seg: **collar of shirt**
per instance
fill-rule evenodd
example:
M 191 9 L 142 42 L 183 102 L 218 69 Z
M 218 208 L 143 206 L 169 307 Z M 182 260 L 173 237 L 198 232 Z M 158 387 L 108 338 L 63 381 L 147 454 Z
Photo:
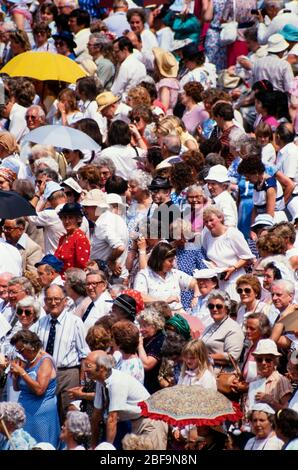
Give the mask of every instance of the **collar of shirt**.
M 24 233 L 23 233 L 21 237 L 19 239 L 16 245 L 16 246 L 21 248 L 25 250 L 27 246 L 28 235 Z

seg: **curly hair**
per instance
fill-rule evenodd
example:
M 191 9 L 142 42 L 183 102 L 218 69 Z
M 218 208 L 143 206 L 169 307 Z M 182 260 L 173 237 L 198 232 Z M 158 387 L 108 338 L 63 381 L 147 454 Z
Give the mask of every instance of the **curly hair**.
M 172 166 L 170 174 L 170 180 L 177 194 L 181 193 L 183 189 L 196 182 L 196 178 L 193 174 L 191 165 L 186 162 L 179 162 Z
M 285 239 L 287 238 L 292 245 L 295 241 L 296 237 L 296 231 L 294 226 L 292 223 L 284 221 L 274 225 L 268 230 L 268 233 L 272 233 L 277 236 Z
M 202 169 L 204 165 L 205 162 L 203 154 L 199 151 L 193 150 L 189 150 L 183 153 L 182 152 L 181 158 L 184 162 L 188 163 L 196 173 L 199 173 Z
M 146 307 L 139 315 L 138 319 L 139 323 L 142 321 L 146 323 L 155 327 L 157 331 L 159 331 L 163 329 L 165 324 L 165 321 L 158 311 L 151 307 Z
M 256 243 L 258 251 L 261 253 L 261 251 L 266 252 L 267 256 L 285 254 L 286 250 L 286 245 L 285 241 L 281 236 L 277 236 L 273 233 L 267 233 L 259 238 Z
M 236 282 L 236 288 L 240 287 L 241 284 L 247 284 L 252 288 L 256 295 L 256 298 L 259 299 L 261 298 L 262 287 L 260 282 L 257 277 L 254 276 L 250 274 L 246 274 L 239 277 Z
M 154 447 L 153 443 L 149 435 L 138 435 L 131 433 L 130 434 L 126 434 L 122 440 L 122 446 L 124 450 L 152 450 Z
M 90 327 L 86 336 L 86 341 L 91 351 L 101 350 L 106 351 L 110 347 L 111 343 L 111 336 L 110 331 L 104 328 L 103 326 L 94 324 L 92 327 Z
M 0 415 L 4 422 L 9 424 L 13 426 L 15 430 L 16 429 L 19 429 L 23 427 L 26 421 L 26 416 L 24 408 L 18 403 L 14 402 L 0 402 Z
M 24 345 L 28 345 L 32 351 L 37 351 L 42 348 L 42 343 L 40 339 L 37 335 L 36 333 L 32 332 L 29 330 L 20 330 L 14 334 L 10 340 L 11 345 L 15 346 L 19 341 Z
M 68 430 L 72 435 L 73 438 L 77 444 L 83 444 L 86 448 L 87 443 L 91 436 L 91 426 L 89 417 L 86 413 L 78 411 L 69 411 L 66 416 L 66 425 Z
M 149 107 L 151 106 L 151 100 L 150 95 L 146 88 L 142 86 L 137 86 L 130 89 L 127 94 L 127 98 L 131 99 L 131 104 L 130 104 L 133 108 L 137 106 L 142 105 Z
M 204 89 L 200 82 L 193 81 L 185 84 L 183 88 L 186 95 L 193 99 L 194 103 L 198 103 L 202 101 L 202 93 Z
M 122 320 L 117 322 L 113 325 L 111 330 L 112 336 L 114 340 L 120 351 L 126 354 L 134 354 L 138 351 L 139 337 L 139 330 L 136 325 L 130 321 Z

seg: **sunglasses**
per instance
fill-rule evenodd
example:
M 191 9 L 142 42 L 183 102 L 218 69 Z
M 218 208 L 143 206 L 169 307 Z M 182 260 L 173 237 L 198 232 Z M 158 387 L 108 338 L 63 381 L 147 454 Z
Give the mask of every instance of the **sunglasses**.
M 64 46 L 65 42 L 63 41 L 56 41 L 55 44 L 55 46 L 61 46 L 59 47 Z
M 28 309 L 24 309 L 20 308 L 18 309 L 17 310 L 17 315 L 21 316 L 23 313 L 28 317 L 34 313 L 30 310 Z
M 273 358 L 256 357 L 256 359 L 255 359 L 257 363 L 261 363 L 266 362 L 264 363 L 269 363 L 273 362 Z
M 64 191 L 65 195 L 68 196 L 73 196 L 73 192 L 71 191 Z
M 253 291 L 252 290 L 251 288 L 247 288 L 241 289 L 243 288 L 238 288 L 237 291 L 237 293 L 241 295 L 242 293 L 249 294 Z
M 131 119 L 133 123 L 134 122 L 139 123 L 141 118 L 137 116 L 138 117 L 134 117 Z
M 208 307 L 210 310 L 214 310 L 216 308 L 218 310 L 222 310 L 224 307 L 224 305 L 220 304 L 213 304 L 209 303 L 208 306 Z
M 30 119 L 34 121 L 38 118 L 38 116 L 30 115 L 26 115 L 25 118 L 26 120 L 30 120 Z

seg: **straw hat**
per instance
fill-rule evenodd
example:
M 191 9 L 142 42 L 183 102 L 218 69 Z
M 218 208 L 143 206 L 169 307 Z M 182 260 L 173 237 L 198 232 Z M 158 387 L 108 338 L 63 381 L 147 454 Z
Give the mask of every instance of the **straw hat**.
M 103 92 L 96 97 L 96 101 L 98 105 L 98 112 L 100 112 L 105 108 L 119 101 L 121 99 L 110 92 Z
M 276 34 L 271 35 L 268 40 L 268 47 L 267 51 L 273 53 L 277 53 L 281 52 L 285 50 L 289 47 L 289 44 L 284 38 L 281 34 L 276 33 Z
M 94 207 L 109 208 L 106 197 L 106 194 L 101 191 L 102 190 L 96 189 L 95 189 L 88 191 L 85 197 L 81 203 L 82 206 L 89 206 Z
M 173 54 L 162 49 L 163 48 L 154 47 L 152 50 L 154 55 L 157 66 L 160 73 L 163 77 L 170 78 L 175 78 L 177 77 L 178 69 L 179 66 L 177 61 Z

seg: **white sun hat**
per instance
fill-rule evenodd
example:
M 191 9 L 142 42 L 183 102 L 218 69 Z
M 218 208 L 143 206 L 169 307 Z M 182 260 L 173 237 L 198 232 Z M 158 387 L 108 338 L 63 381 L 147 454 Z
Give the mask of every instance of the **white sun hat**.
M 215 181 L 221 183 L 229 183 L 230 181 L 227 168 L 224 166 L 219 164 L 214 166 L 212 166 L 209 170 L 209 174 L 205 177 L 205 181 Z

